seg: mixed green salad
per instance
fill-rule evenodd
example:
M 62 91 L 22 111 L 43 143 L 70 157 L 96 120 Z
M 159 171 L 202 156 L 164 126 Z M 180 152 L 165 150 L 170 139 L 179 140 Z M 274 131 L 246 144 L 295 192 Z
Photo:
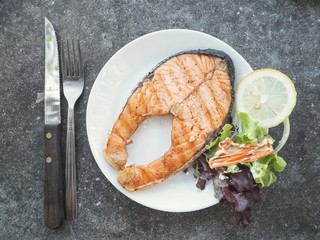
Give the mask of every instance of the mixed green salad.
M 251 212 L 249 204 L 249 198 L 255 202 L 259 202 L 261 198 L 260 191 L 261 188 L 269 186 L 274 183 L 277 179 L 275 172 L 281 172 L 286 168 L 286 163 L 283 158 L 278 155 L 275 151 L 271 154 L 252 162 L 235 164 L 227 167 L 212 169 L 209 166 L 208 162 L 214 155 L 217 151 L 219 143 L 229 138 L 235 143 L 246 144 L 255 144 L 267 139 L 273 143 L 274 141 L 267 131 L 258 125 L 258 122 L 250 118 L 248 114 L 244 113 L 240 113 L 236 123 L 232 124 L 225 124 L 217 138 L 213 140 L 206 145 L 205 152 L 194 162 L 194 175 L 197 179 L 196 186 L 200 189 L 204 189 L 208 181 L 212 181 L 216 198 L 220 201 L 225 200 L 231 204 L 232 208 L 236 213 L 237 217 L 234 223 L 235 225 L 240 222 L 245 225 L 249 224 L 251 220 Z

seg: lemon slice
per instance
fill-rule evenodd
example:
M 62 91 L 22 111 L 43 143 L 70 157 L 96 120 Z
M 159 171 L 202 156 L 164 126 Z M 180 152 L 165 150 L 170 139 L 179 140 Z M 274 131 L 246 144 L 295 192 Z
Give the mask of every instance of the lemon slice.
M 251 117 L 259 121 L 259 126 L 266 128 L 274 127 L 285 121 L 291 113 L 296 103 L 296 96 L 297 94 L 293 83 L 289 77 L 282 73 L 274 69 L 268 68 L 264 69 L 255 70 L 244 77 L 238 84 L 235 95 L 235 103 L 237 112 L 245 112 Z

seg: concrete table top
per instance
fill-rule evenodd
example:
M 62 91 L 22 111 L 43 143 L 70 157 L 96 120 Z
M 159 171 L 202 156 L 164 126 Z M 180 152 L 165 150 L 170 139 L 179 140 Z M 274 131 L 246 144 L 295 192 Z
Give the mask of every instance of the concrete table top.
M 79 0 L 61 1 L 49 0 L 19 1 L 1 0 L 0 5 L 0 120 L 0 146 L 1 150 L 0 171 L 0 239 L 320 239 L 320 143 L 320 110 L 320 1 L 314 0 L 252 1 L 248 0 L 160 1 L 137 0 L 133 1 L 97 0 L 91 1 Z M 86 129 L 86 109 L 90 91 L 99 72 L 104 65 L 121 47 L 140 36 L 154 31 L 173 28 L 191 29 L 204 32 L 222 40 L 239 52 L 254 69 L 270 67 L 278 69 L 291 77 L 297 89 L 298 97 L 296 106 L 290 118 L 291 126 L 291 135 L 281 154 L 288 163 L 286 170 L 278 176 L 277 182 L 269 188 L 262 189 L 262 202 L 252 205 L 253 221 L 249 227 L 231 227 L 235 216 L 229 205 L 220 204 L 199 211 L 183 213 L 162 212 L 142 206 L 123 195 L 102 174 L 90 150 Z M 86 87 L 76 107 L 75 120 L 77 129 L 76 141 L 80 214 L 75 221 L 67 221 L 57 230 L 48 230 L 43 222 L 44 141 L 43 136 L 44 114 L 43 96 L 44 88 L 44 17 L 48 18 L 54 25 L 59 38 L 77 37 L 82 40 L 86 75 Z M 67 110 L 65 101 L 62 97 L 63 130 L 65 134 Z M 273 131 L 276 138 L 281 136 L 281 127 Z

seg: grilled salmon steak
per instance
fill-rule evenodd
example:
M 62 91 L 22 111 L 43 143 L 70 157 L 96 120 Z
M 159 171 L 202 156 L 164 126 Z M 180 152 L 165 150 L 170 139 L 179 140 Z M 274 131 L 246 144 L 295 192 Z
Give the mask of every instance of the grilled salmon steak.
M 144 79 L 133 92 L 115 123 L 107 139 L 104 150 L 104 154 L 108 162 L 119 171 L 118 181 L 128 192 L 144 188 L 160 182 L 179 171 L 188 167 L 202 151 L 207 142 L 217 134 L 229 116 L 232 103 L 232 84 L 234 76 L 234 70 L 232 60 L 224 53 L 216 50 L 206 49 L 179 53 L 167 59 L 161 63 L 149 74 Z M 129 139 L 142 122 L 149 116 L 173 114 L 171 138 L 171 146 L 163 156 L 146 165 L 136 165 L 126 166 L 127 157 L 126 145 L 133 142 Z

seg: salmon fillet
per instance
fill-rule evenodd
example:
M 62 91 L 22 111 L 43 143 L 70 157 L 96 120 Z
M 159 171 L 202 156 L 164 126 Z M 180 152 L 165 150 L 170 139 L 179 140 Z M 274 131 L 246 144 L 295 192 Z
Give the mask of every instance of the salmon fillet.
M 144 80 L 131 95 L 108 136 L 104 149 L 104 154 L 108 162 L 119 171 L 118 181 L 127 191 L 132 191 L 150 186 L 162 181 L 171 175 L 188 167 L 191 163 L 201 152 L 205 145 L 222 127 L 229 115 L 232 103 L 232 91 L 233 69 L 232 61 L 227 55 L 219 51 L 208 49 L 180 53 L 166 60 L 157 66 Z M 126 167 L 128 155 L 125 146 L 133 141 L 129 139 L 142 122 L 149 116 L 173 114 L 173 118 L 171 138 L 171 147 L 162 157 L 146 165 L 134 165 Z

